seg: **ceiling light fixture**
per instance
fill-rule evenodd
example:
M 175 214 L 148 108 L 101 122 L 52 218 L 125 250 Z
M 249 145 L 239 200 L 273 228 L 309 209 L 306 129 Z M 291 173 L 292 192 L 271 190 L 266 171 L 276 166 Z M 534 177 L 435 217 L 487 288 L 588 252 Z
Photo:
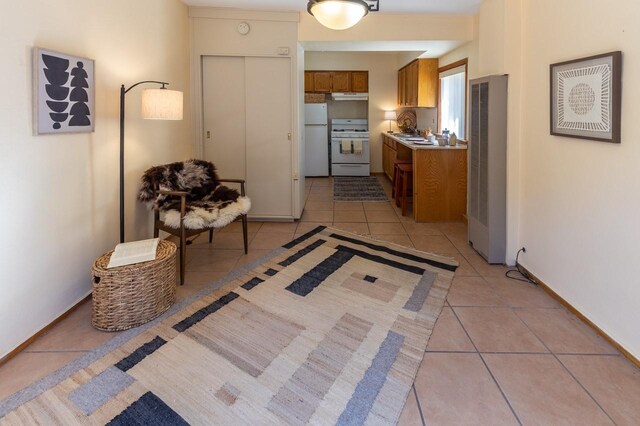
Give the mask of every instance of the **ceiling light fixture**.
M 344 30 L 352 27 L 358 23 L 370 11 L 378 11 L 378 6 L 379 0 L 309 0 L 307 7 L 308 13 L 315 17 L 319 23 L 330 29 L 337 30 Z

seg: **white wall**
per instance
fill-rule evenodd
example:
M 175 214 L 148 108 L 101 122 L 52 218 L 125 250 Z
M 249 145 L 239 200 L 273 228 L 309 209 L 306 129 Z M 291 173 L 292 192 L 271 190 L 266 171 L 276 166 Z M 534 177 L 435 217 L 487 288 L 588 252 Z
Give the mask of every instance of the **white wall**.
M 119 182 L 118 178 L 119 138 L 119 85 L 150 79 L 168 80 L 171 88 L 184 91 L 188 103 L 188 26 L 187 9 L 177 0 L 120 0 L 98 1 L 68 0 L 26 0 L 12 3 L 0 16 L 0 55 L 3 59 L 0 74 L 3 95 L 0 101 L 0 178 L 4 231 L 0 266 L 4 275 L 0 283 L 0 358 L 45 326 L 89 293 L 91 289 L 90 267 L 96 257 L 115 246 L 119 239 Z M 32 136 L 32 88 L 31 52 L 33 45 L 96 60 L 96 132 L 83 134 Z M 189 114 L 180 122 L 145 122 L 140 119 L 140 87 L 127 94 L 126 187 L 127 239 L 149 238 L 152 234 L 151 215 L 136 200 L 138 181 L 143 171 L 150 165 L 184 159 L 191 155 Z
M 640 14 L 640 4 L 633 0 L 622 0 L 614 7 L 606 0 L 484 0 L 479 15 L 475 40 L 440 58 L 441 65 L 469 56 L 470 79 L 491 73 L 509 73 L 508 218 L 508 261 L 512 263 L 515 250 L 524 245 L 528 251 L 519 258 L 522 264 L 615 340 L 636 356 L 640 357 L 640 334 L 637 329 L 640 318 L 640 268 L 637 255 L 640 244 L 640 225 L 636 222 L 640 212 L 640 173 L 638 168 L 640 129 L 633 120 L 640 114 L 634 95 L 640 94 L 640 54 L 637 47 L 640 33 L 634 18 Z M 549 64 L 606 52 L 623 50 L 622 145 L 551 136 L 549 132 Z
M 418 41 L 422 40 L 441 41 L 469 41 L 473 39 L 473 16 L 459 15 L 389 14 L 371 13 L 357 25 L 349 29 L 341 31 L 331 30 L 323 26 L 312 16 L 305 12 L 300 14 L 299 40 L 304 42 L 309 41 Z
M 473 20 L 474 35 L 472 40 L 444 55 L 439 58 L 439 66 L 442 67 L 453 63 L 463 59 L 468 59 L 468 67 L 469 79 L 480 77 L 481 75 L 478 70 L 479 65 L 479 61 L 478 57 L 479 53 L 479 14 Z
M 389 122 L 384 119 L 384 111 L 397 109 L 397 76 L 398 70 L 397 55 L 393 53 L 347 52 L 305 52 L 305 69 L 310 70 L 346 70 L 369 71 L 369 117 L 371 164 L 371 173 L 382 173 L 382 138 L 381 133 L 387 131 Z
M 636 24 L 640 12 L 640 3 L 635 0 L 619 0 L 614 3 L 604 0 L 525 0 L 522 44 L 524 77 L 522 99 L 523 119 L 520 242 L 528 251 L 521 259 L 524 265 L 635 356 L 640 358 L 640 262 L 637 257 L 640 250 L 640 167 L 640 129 L 638 125 L 640 85 L 640 27 Z M 549 135 L 549 64 L 615 50 L 623 50 L 622 144 L 618 145 Z

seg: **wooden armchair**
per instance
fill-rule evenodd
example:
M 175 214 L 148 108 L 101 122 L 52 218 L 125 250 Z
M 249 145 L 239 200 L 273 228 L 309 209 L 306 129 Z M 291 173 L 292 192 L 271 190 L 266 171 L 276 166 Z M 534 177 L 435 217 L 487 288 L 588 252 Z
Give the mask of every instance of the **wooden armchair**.
M 189 160 L 189 161 L 154 167 L 146 171 L 143 177 L 143 185 L 139 196 L 140 200 L 150 203 L 154 213 L 154 238 L 158 237 L 160 229 L 180 239 L 179 255 L 180 265 L 180 284 L 184 285 L 187 238 L 209 231 L 209 244 L 213 241 L 214 228 L 219 228 L 237 220 L 242 220 L 244 251 L 248 253 L 247 213 L 250 208 L 250 201 L 246 196 L 244 179 L 218 179 L 213 164 L 199 160 Z M 240 193 L 221 185 L 221 183 L 233 183 L 240 184 Z

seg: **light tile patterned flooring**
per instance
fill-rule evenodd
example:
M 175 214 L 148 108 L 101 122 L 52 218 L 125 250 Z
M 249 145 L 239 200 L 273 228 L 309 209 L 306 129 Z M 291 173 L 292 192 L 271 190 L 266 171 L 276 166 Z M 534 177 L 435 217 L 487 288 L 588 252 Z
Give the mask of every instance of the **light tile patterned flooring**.
M 398 208 L 388 202 L 350 203 L 333 201 L 332 180 L 326 179 L 307 179 L 305 212 L 298 223 L 249 223 L 250 255 L 243 255 L 240 223 L 235 223 L 216 233 L 213 244 L 209 245 L 204 234 L 188 248 L 186 285 L 179 288 L 178 297 L 183 298 L 234 269 L 259 258 L 288 241 L 322 224 L 407 246 L 456 258 L 460 264 L 448 296 L 448 302 L 436 324 L 422 364 L 400 420 L 400 425 L 590 424 L 640 424 L 640 371 L 601 338 L 539 288 L 503 277 L 506 267 L 489 265 L 466 244 L 466 226 L 458 223 L 438 224 L 421 224 L 401 215 Z M 115 334 L 96 331 L 90 326 L 91 306 L 88 302 L 9 362 L 0 367 L 0 399 L 8 396 L 110 339 Z M 388 194 L 391 186 L 386 178 L 379 178 Z

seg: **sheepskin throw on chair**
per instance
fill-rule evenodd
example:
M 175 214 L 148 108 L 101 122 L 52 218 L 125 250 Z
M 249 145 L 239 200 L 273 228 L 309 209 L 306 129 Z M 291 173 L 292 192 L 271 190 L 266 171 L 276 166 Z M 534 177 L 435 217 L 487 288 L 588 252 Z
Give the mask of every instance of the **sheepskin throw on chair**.
M 180 191 L 187 192 L 186 203 L 186 212 L 183 223 L 186 228 L 191 229 L 217 228 L 225 226 L 250 210 L 251 204 L 249 197 L 242 196 L 235 190 L 221 185 L 214 165 L 210 162 L 194 159 L 183 162 L 179 162 L 153 167 L 145 172 L 142 178 L 142 185 L 139 195 L 140 200 L 147 203 L 150 208 L 156 208 L 164 213 L 164 224 L 172 228 L 180 228 L 181 208 L 181 196 L 163 194 L 158 191 Z

